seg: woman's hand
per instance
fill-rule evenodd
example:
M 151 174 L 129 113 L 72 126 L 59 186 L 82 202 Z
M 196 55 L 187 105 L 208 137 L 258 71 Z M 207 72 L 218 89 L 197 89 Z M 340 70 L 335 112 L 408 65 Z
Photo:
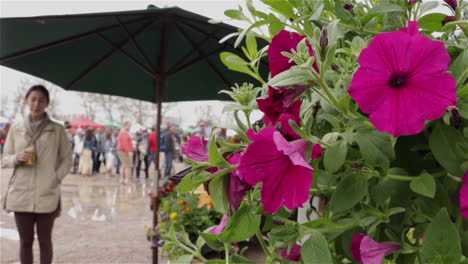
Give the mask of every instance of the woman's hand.
M 16 157 L 17 161 L 22 162 L 26 162 L 31 159 L 32 159 L 33 155 L 31 151 L 25 150 L 22 151 L 16 155 Z

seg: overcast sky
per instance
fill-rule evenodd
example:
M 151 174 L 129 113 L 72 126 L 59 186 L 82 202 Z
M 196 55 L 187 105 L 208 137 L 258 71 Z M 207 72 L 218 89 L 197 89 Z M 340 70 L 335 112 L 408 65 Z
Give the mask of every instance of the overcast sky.
M 23 1 L 17 0 L 11 1 L 0 0 L 0 17 L 7 17 L 55 15 L 69 14 L 102 12 L 145 9 L 150 3 L 159 7 L 172 6 L 178 6 L 182 8 L 208 17 L 214 19 L 226 19 L 223 13 L 228 9 L 236 9 L 239 4 L 243 5 L 244 1 L 234 0 L 203 0 L 151 1 L 132 0 L 130 1 L 115 1 L 105 0 L 95 1 L 83 0 L 79 1 L 69 0 L 41 1 Z M 7 96 L 14 92 L 19 82 L 22 78 L 35 78 L 30 75 L 0 66 L 0 74 L 1 96 Z M 196 107 L 208 103 L 206 102 L 195 102 L 191 103 L 180 103 L 178 108 L 167 114 L 172 116 L 181 115 L 185 118 L 182 125 L 187 126 L 193 124 L 199 119 L 194 114 Z M 82 112 L 81 99 L 69 92 L 64 91 L 59 94 L 60 109 L 67 113 L 71 113 Z M 220 112 L 224 104 L 217 102 L 208 102 L 217 110 L 214 110 Z M 254 4 L 266 12 L 266 7 L 258 1 L 254 1 Z M 244 27 L 247 25 L 233 21 L 225 21 L 240 27 Z M 258 113 L 255 118 L 259 118 Z

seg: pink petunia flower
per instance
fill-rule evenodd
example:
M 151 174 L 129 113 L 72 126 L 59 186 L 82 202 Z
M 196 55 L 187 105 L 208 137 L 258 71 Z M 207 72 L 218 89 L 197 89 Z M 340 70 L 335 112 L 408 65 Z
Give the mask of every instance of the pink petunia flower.
M 253 141 L 246 149 L 244 154 L 242 155 L 238 170 L 246 182 L 253 186 L 260 182 L 264 183 L 261 190 L 262 196 L 261 200 L 265 211 L 272 212 L 277 212 L 279 208 L 283 205 L 292 210 L 297 207 L 302 207 L 302 205 L 309 197 L 313 179 L 313 173 L 314 169 L 307 163 L 304 156 L 309 143 L 308 141 L 303 139 L 289 142 L 277 131 L 272 127 L 268 127 L 256 134 L 251 128 L 247 133 L 248 137 Z
M 443 116 L 447 107 L 457 104 L 456 93 L 456 81 L 452 75 L 447 72 L 450 62 L 450 57 L 443 42 L 433 40 L 419 33 L 418 22 L 410 21 L 408 27 L 401 30 L 377 35 L 368 47 L 361 52 L 358 60 L 361 66 L 355 73 L 349 89 L 349 95 L 356 101 L 363 112 L 370 114 L 370 120 L 378 130 L 390 133 L 395 136 L 417 134 L 425 128 L 425 120 L 434 120 Z
M 311 155 L 311 159 L 318 159 L 322 157 L 323 153 L 323 149 L 321 145 L 319 144 L 314 144 L 313 147 Z
M 209 162 L 209 152 L 207 146 L 208 142 L 206 139 L 196 136 L 192 136 L 188 141 L 188 142 L 181 147 L 182 151 L 189 159 L 200 162 Z
M 291 60 L 280 53 L 285 52 L 291 52 L 291 50 L 297 50 L 297 46 L 306 36 L 293 32 L 283 30 L 274 36 L 271 42 L 268 50 L 269 64 L 270 69 L 272 77 L 282 72 L 287 70 L 296 65 L 294 61 L 288 61 Z M 314 56 L 314 51 L 311 45 L 307 42 L 308 47 L 310 56 Z M 318 67 L 316 63 L 314 63 L 314 67 L 318 72 Z
M 468 170 L 467 170 L 463 178 L 463 185 L 459 193 L 460 211 L 461 214 L 466 218 L 468 218 Z
M 229 217 L 225 214 L 224 214 L 219 224 L 208 231 L 208 233 L 213 234 L 219 234 L 223 232 L 229 220 Z
M 244 198 L 246 191 L 250 190 L 251 186 L 246 182 L 242 178 L 238 170 L 234 170 L 230 175 L 230 180 L 228 190 L 228 196 L 229 204 L 231 208 L 235 209 L 239 208 L 240 205 Z M 236 165 L 240 163 L 241 155 L 238 151 L 232 155 L 234 156 L 226 159 L 231 165 Z
M 257 99 L 257 101 L 259 108 L 265 115 L 263 120 L 266 125 L 270 125 L 275 126 L 280 122 L 283 135 L 289 140 L 299 139 L 300 137 L 292 128 L 289 123 L 289 120 L 294 120 L 300 126 L 300 108 L 303 100 L 299 99 L 294 101 L 296 96 L 293 92 L 298 89 L 276 89 L 269 86 L 269 94 L 267 98 L 263 99 Z
M 457 0 L 444 0 L 445 4 L 446 3 L 454 10 L 456 9 L 458 5 Z
M 288 248 L 283 248 L 281 252 L 281 257 L 285 259 L 289 259 L 291 261 L 296 262 L 300 262 L 301 260 L 301 248 L 303 247 L 298 244 L 296 242 L 291 248 L 291 249 L 288 253 Z
M 369 236 L 365 234 L 360 233 L 355 235 L 352 241 L 351 248 L 351 252 L 354 259 L 365 264 L 382 264 L 384 257 L 392 253 L 393 252 L 402 248 L 400 244 L 392 242 L 386 242 L 380 243 L 375 241 Z
M 409 0 L 409 2 L 413 3 L 417 2 L 417 0 Z

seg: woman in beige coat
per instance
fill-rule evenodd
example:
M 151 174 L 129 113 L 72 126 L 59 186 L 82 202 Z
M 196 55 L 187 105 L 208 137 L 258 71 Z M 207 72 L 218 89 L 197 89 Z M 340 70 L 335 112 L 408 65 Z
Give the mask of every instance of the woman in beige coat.
M 58 216 L 60 208 L 60 183 L 70 170 L 72 163 L 72 150 L 65 129 L 62 125 L 51 120 L 45 111 L 49 103 L 49 94 L 46 88 L 38 84 L 30 88 L 25 97 L 30 113 L 22 122 L 15 123 L 11 128 L 7 137 L 2 162 L 2 167 L 14 167 L 14 172 L 9 184 L 7 194 L 3 202 L 4 209 L 15 212 L 15 220 L 20 237 L 20 260 L 22 264 L 33 263 L 32 247 L 34 240 L 34 226 L 36 226 L 40 249 L 40 264 L 51 263 L 53 255 L 52 240 L 52 232 L 54 220 Z

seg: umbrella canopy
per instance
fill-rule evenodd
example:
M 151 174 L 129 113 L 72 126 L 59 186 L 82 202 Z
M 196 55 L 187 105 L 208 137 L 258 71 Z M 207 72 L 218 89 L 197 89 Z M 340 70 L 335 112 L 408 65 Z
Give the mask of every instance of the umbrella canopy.
M 114 129 L 120 129 L 122 126 L 123 125 L 118 122 L 112 119 L 109 119 L 107 120 L 103 123 L 104 126 Z
M 87 118 L 84 116 L 80 116 L 68 121 L 70 122 L 70 126 L 71 125 L 73 129 L 83 128 L 92 127 L 92 129 L 96 129 L 100 128 L 103 129 L 106 127 L 92 120 Z
M 246 81 L 246 75 L 229 70 L 220 62 L 219 55 L 221 51 L 240 52 L 233 48 L 233 39 L 220 45 L 218 41 L 230 33 L 237 32 L 237 28 L 224 24 L 209 24 L 208 18 L 177 8 L 159 8 L 153 7 L 145 10 L 72 15 L 8 18 L 0 18 L 0 65 L 22 71 L 50 81 L 67 90 L 83 91 L 121 96 L 153 102 L 160 100 L 165 102 L 195 100 L 229 100 L 227 96 L 218 92 L 231 86 L 237 81 Z M 159 80 L 165 87 L 164 92 L 158 96 L 156 86 Z

